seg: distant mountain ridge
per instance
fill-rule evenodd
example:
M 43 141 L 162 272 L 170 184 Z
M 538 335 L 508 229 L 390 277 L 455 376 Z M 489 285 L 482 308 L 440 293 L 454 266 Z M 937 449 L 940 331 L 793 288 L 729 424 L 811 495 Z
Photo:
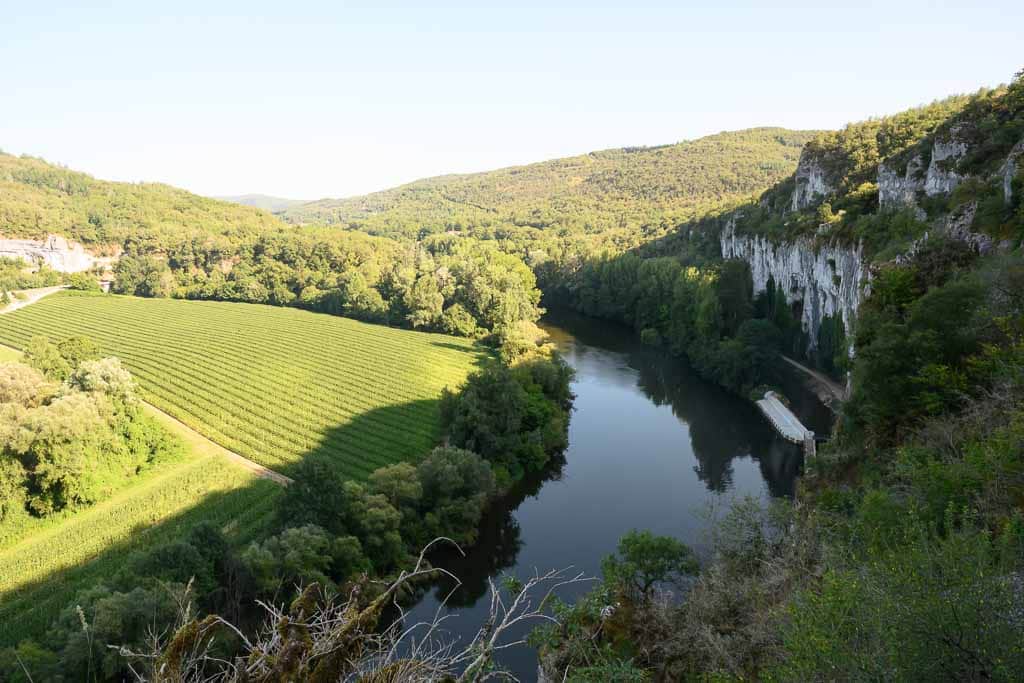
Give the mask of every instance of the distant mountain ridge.
M 781 128 L 758 128 L 717 134 L 669 145 L 620 148 L 478 173 L 445 175 L 418 180 L 405 185 L 357 197 L 321 200 L 294 205 L 276 213 L 291 223 L 323 223 L 394 236 L 502 226 L 596 230 L 629 225 L 637 227 L 652 221 L 679 221 L 694 217 L 703 208 L 757 193 L 793 174 L 803 145 L 820 131 L 794 131 Z
M 54 232 L 86 244 L 122 245 L 129 239 L 166 243 L 185 235 L 219 236 L 228 240 L 303 224 L 320 224 L 397 238 L 418 238 L 430 233 L 463 232 L 492 237 L 513 230 L 551 233 L 560 229 L 582 235 L 605 235 L 609 240 L 643 239 L 652 225 L 663 231 L 719 207 L 744 201 L 794 173 L 802 147 L 819 131 L 793 131 L 781 128 L 758 128 L 717 134 L 670 145 L 619 148 L 478 173 L 437 176 L 358 197 L 301 201 L 255 193 L 209 199 L 160 183 L 125 183 L 100 180 L 33 157 L 0 154 L 0 228 L 6 236 L 41 239 Z
M 309 200 L 299 200 L 284 198 L 262 194 L 254 193 L 234 196 L 216 196 L 211 198 L 221 201 L 224 201 L 265 210 L 274 213 L 281 212 L 293 207 L 304 204 L 310 203 Z

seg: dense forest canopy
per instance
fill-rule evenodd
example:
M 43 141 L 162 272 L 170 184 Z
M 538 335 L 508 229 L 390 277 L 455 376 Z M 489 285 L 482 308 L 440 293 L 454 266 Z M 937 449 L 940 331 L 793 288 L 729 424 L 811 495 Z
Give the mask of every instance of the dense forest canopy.
M 0 152 L 0 235 L 40 239 L 55 233 L 86 244 L 100 247 L 118 245 L 129 239 L 143 237 L 157 242 L 185 234 L 227 235 L 236 237 L 255 234 L 281 226 L 281 222 L 264 211 L 206 198 L 166 185 L 157 183 L 126 183 L 105 181 L 28 156 L 18 157 Z
M 522 228 L 591 233 L 623 228 L 634 230 L 664 221 L 677 224 L 727 200 L 753 194 L 792 173 L 802 146 L 814 135 L 814 131 L 791 131 L 779 128 L 761 128 L 720 134 L 671 145 L 606 150 L 579 156 L 480 173 L 427 178 L 393 189 L 348 199 L 327 199 L 290 208 L 279 214 L 292 223 L 321 223 L 352 228 L 376 234 L 411 237 L 444 231 L 499 232 Z

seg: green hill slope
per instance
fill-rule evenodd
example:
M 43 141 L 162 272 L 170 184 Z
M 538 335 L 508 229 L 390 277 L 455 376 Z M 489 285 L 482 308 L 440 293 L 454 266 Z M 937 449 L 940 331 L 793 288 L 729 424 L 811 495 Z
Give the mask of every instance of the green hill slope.
M 720 203 L 758 192 L 790 175 L 796 167 L 801 147 L 817 133 L 813 131 L 794 131 L 778 128 L 760 128 L 719 134 L 677 144 L 654 147 L 616 149 L 480 173 L 429 178 L 384 191 L 346 199 L 326 199 L 289 208 L 278 215 L 293 223 L 321 222 L 354 228 L 377 234 L 414 236 L 429 232 L 517 227 L 554 228 L 592 232 L 665 221 L 677 223 Z
M 126 183 L 98 180 L 86 174 L 69 170 L 33 157 L 18 157 L 0 152 L 0 230 L 4 235 L 36 238 L 55 232 L 87 244 L 123 244 L 127 238 L 161 241 L 174 236 L 198 233 L 225 235 L 244 235 L 282 226 L 280 219 L 258 209 L 202 197 L 167 185 L 154 183 Z

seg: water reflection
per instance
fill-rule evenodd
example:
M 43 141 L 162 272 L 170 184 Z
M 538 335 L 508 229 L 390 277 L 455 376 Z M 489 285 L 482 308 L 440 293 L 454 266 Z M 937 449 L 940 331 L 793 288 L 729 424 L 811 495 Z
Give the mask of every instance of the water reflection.
M 544 471 L 524 478 L 501 500 L 491 507 L 482 519 L 477 544 L 465 555 L 451 548 L 443 549 L 433 555 L 430 559 L 435 566 L 443 567 L 460 579 L 458 584 L 448 579 L 441 580 L 434 588 L 434 599 L 439 602 L 448 596 L 447 604 L 450 609 L 475 605 L 486 594 L 488 587 L 487 578 L 501 575 L 505 570 L 514 566 L 522 545 L 522 530 L 514 514 L 521 504 L 529 498 L 535 498 L 546 483 L 560 480 L 566 462 L 563 456 L 548 464 Z
M 799 449 L 778 438 L 752 404 L 702 379 L 682 360 L 669 357 L 664 351 L 640 345 L 630 330 L 574 314 L 561 312 L 546 317 L 545 327 L 569 362 L 583 372 L 593 369 L 594 365 L 606 364 L 609 351 L 620 357 L 610 377 L 625 385 L 634 384 L 655 406 L 669 406 L 673 414 L 688 426 L 692 452 L 697 461 L 694 470 L 710 491 L 722 493 L 733 489 L 733 459 L 749 456 L 757 461 L 770 494 L 775 497 L 792 496 L 802 462 Z M 802 401 L 797 405 L 810 408 L 813 402 Z
M 565 457 L 541 475 L 524 481 L 486 515 L 478 543 L 464 556 L 450 550 L 435 554 L 430 561 L 460 577 L 461 583 L 448 600 L 446 610 L 456 616 L 445 623 L 451 637 L 466 643 L 487 618 L 487 580 L 508 572 L 522 578 L 535 572 L 569 567 L 597 577 L 601 559 L 615 550 L 619 538 L 630 529 L 639 528 L 677 537 L 702 552 L 707 521 L 706 507 L 727 505 L 735 496 L 748 495 L 759 497 L 792 495 L 801 464 L 800 449 L 779 439 L 753 405 L 699 378 L 683 361 L 639 344 L 630 330 L 576 315 L 549 315 L 543 323 L 567 361 L 577 370 L 573 388 L 577 397 Z M 503 651 L 502 660 L 521 680 L 533 680 L 536 670 L 535 654 L 526 646 Z M 431 618 L 453 586 L 448 582 L 429 589 L 409 615 L 413 621 Z M 573 585 L 560 596 L 572 600 L 585 588 Z

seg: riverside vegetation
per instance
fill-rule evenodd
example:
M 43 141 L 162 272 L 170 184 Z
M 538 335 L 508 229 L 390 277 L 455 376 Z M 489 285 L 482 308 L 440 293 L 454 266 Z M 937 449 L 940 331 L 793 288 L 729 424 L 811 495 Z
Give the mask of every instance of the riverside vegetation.
M 477 176 L 434 179 L 358 200 L 290 207 L 282 214 L 299 224 L 316 219 L 349 228 L 343 232 L 308 226 L 189 232 L 180 228 L 126 235 L 119 273 L 124 291 L 153 297 L 210 298 L 301 306 L 393 324 L 489 339 L 499 352 L 437 406 L 447 445 L 356 477 L 319 458 L 301 459 L 264 532 L 248 546 L 207 525 L 144 553 L 61 613 L 42 641 L 28 640 L 4 652 L 4 671 L 15 678 L 27 660 L 42 679 L 67 671 L 103 679 L 127 675 L 130 662 L 148 677 L 199 675 L 235 680 L 361 676 L 479 680 L 492 662 L 496 643 L 487 634 L 451 658 L 424 645 L 406 658 L 392 629 L 376 632 L 384 602 L 413 587 L 427 569 L 417 550 L 439 535 L 471 544 L 486 500 L 547 461 L 565 444 L 569 371 L 530 334 L 541 299 L 633 325 L 645 341 L 686 355 L 700 372 L 743 395 L 770 383 L 776 356 L 809 348 L 786 282 L 754 295 L 749 263 L 722 260 L 718 245 L 722 229 L 817 247 L 864 248 L 874 274 L 855 321 L 823 323 L 810 363 L 852 382 L 831 442 L 809 466 L 799 493 L 800 505 L 740 502 L 714 527 L 711 554 L 701 565 L 686 545 L 638 531 L 625 536 L 595 589 L 574 604 L 553 604 L 555 623 L 534 633 L 546 674 L 559 680 L 1018 680 L 1024 670 L 1024 510 L 1024 415 L 1020 410 L 1024 379 L 1023 163 L 1012 161 L 1024 133 L 1024 82 L 1019 76 L 1009 85 L 817 135 L 762 130 L 704 140 L 700 158 L 763 160 L 782 150 L 785 161 L 766 174 L 739 163 L 746 180 L 667 188 L 659 159 L 692 159 L 685 149 L 630 150 Z M 884 165 L 909 180 L 904 201 L 883 200 L 879 185 Z M 824 180 L 809 194 L 788 153 L 805 143 L 800 164 L 815 164 Z M 940 143 L 961 151 L 931 168 L 944 185 L 926 192 L 923 171 Z M 261 631 L 254 598 L 281 604 L 295 597 L 289 609 L 271 609 Z M 162 624 L 163 636 L 147 642 L 142 624 Z M 362 580 L 363 574 L 391 576 L 385 589 Z M 89 298 L 64 296 L 51 305 L 88 305 Z M 490 627 L 501 633 L 509 617 L 498 608 Z M 507 584 L 511 597 L 537 585 Z M 146 301 L 194 307 L 226 304 Z M 30 306 L 11 319 L 29 321 Z M 101 645 L 127 645 L 122 654 Z

